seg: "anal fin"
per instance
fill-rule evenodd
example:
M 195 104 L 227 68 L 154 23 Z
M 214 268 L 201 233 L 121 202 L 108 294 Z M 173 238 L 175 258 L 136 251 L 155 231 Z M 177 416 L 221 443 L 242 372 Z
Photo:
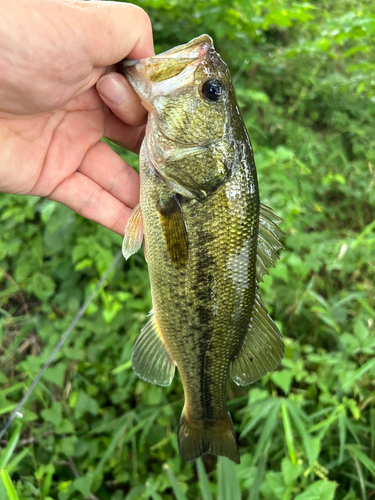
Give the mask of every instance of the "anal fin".
M 273 371 L 280 363 L 284 354 L 284 344 L 280 332 L 270 316 L 260 297 L 259 291 L 257 291 L 250 323 L 245 337 L 243 343 L 237 356 L 232 363 L 230 371 L 231 376 L 237 385 L 244 386 L 253 383 L 269 372 Z
M 140 205 L 139 203 L 133 210 L 126 225 L 124 238 L 122 246 L 122 252 L 125 259 L 127 260 L 130 256 L 138 251 L 142 244 L 143 238 L 143 220 Z
M 133 369 L 139 378 L 156 385 L 165 386 L 170 385 L 173 379 L 175 371 L 175 363 L 167 351 L 155 320 L 153 313 L 151 311 L 151 316 L 149 320 L 143 328 L 134 346 L 132 356 L 132 365 Z

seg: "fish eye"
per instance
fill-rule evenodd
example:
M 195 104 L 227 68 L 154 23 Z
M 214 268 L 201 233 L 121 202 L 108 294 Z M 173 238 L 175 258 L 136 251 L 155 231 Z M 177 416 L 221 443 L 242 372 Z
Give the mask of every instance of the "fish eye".
M 202 89 L 201 91 L 204 97 L 208 100 L 214 102 L 218 101 L 224 92 L 224 83 L 220 80 L 214 78 L 208 80 L 203 84 Z

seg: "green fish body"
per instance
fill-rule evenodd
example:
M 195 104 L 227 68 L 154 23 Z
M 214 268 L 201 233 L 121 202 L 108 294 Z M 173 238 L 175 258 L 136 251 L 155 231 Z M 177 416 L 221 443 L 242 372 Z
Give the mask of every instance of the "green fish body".
M 256 171 L 251 144 L 237 104 L 228 68 L 215 51 L 210 37 L 203 35 L 186 44 L 146 60 L 124 62 L 124 73 L 139 95 L 149 114 L 146 135 L 140 154 L 141 193 L 139 206 L 134 209 L 125 231 L 123 250 L 126 259 L 144 243 L 151 284 L 153 311 L 134 347 L 132 359 L 133 368 L 140 378 L 165 387 L 171 383 L 177 366 L 184 386 L 185 402 L 178 433 L 180 454 L 188 462 L 206 453 L 226 456 L 238 464 L 240 459 L 232 422 L 226 403 L 226 383 L 229 374 L 239 386 L 250 384 L 278 366 L 285 351 L 280 334 L 260 298 L 258 283 L 276 257 L 282 232 L 277 225 L 278 219 L 270 208 L 260 205 Z

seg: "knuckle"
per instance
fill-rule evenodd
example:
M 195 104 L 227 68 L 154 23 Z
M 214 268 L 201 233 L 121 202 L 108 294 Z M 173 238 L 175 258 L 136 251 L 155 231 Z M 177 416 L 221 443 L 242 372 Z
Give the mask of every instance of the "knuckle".
M 135 9 L 136 16 L 137 16 L 139 21 L 143 23 L 145 27 L 148 27 L 151 31 L 151 26 L 152 26 L 150 17 L 149 16 L 146 11 L 142 8 L 134 5 Z

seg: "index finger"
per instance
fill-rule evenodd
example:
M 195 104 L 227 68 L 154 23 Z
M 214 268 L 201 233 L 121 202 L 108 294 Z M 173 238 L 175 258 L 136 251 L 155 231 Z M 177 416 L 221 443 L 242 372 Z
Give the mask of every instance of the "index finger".
M 132 4 L 108 1 L 96 1 L 88 2 L 73 2 L 72 7 L 79 5 L 79 10 L 82 14 L 79 18 L 77 28 L 86 51 L 91 58 L 92 66 L 108 66 L 116 63 L 126 57 L 133 59 L 147 58 L 154 55 L 151 21 L 145 11 L 141 8 Z

